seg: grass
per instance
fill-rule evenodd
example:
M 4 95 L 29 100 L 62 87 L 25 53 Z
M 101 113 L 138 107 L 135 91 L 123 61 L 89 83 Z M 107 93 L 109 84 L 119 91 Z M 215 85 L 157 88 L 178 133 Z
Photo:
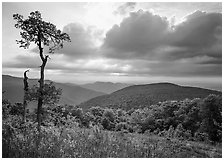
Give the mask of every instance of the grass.
M 90 129 L 82 128 L 77 127 L 67 128 L 45 127 L 42 128 L 41 139 L 39 147 L 36 146 L 37 134 L 34 130 L 28 130 L 22 134 L 16 134 L 5 141 L 3 141 L 3 157 L 32 158 L 40 157 L 43 158 L 106 158 L 110 157 L 117 158 L 154 158 L 152 157 L 161 158 L 210 158 L 222 158 L 222 150 L 221 145 L 217 146 L 197 142 L 185 141 L 181 141 L 177 139 L 168 139 L 154 135 L 141 134 L 135 133 L 125 133 L 122 131 L 116 132 L 100 130 L 97 126 Z

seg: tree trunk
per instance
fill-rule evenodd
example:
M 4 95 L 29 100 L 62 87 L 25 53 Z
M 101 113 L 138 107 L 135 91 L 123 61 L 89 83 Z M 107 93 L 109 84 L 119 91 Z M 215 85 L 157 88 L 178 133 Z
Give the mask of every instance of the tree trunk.
M 26 91 L 24 94 L 23 108 L 23 123 L 27 122 L 26 121 L 26 112 L 27 102 L 25 98 L 26 96 Z
M 42 61 L 42 65 L 40 67 L 41 71 L 40 69 L 40 78 L 38 82 L 39 82 L 39 94 L 38 101 L 37 116 L 37 120 L 38 124 L 37 129 L 40 134 L 40 128 L 42 120 L 42 116 L 41 118 L 42 113 L 43 97 L 44 80 L 44 69 L 46 65 L 48 56 L 45 56 L 44 58 L 43 52 L 43 48 L 41 46 L 41 31 L 39 31 L 38 36 L 38 45 L 40 53 L 40 57 Z
M 30 71 L 28 70 L 24 72 L 24 92 L 23 107 L 23 123 L 27 122 L 26 121 L 26 112 L 27 102 L 27 98 L 28 94 L 27 96 L 28 90 L 28 80 L 27 82 L 28 78 L 26 74 L 26 72 Z
M 44 79 L 44 68 L 45 67 L 41 66 L 41 77 L 39 81 L 38 80 L 39 84 L 39 92 L 38 103 L 37 114 L 37 118 L 38 126 L 37 128 L 40 133 L 41 119 L 42 110 L 43 98 L 43 93 Z

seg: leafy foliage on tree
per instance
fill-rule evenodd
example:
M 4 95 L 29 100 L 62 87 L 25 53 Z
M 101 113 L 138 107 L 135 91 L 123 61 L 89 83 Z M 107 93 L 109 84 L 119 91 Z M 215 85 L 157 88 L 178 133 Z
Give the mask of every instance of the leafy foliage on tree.
M 13 18 L 18 22 L 15 25 L 15 27 L 20 29 L 22 30 L 20 33 L 22 39 L 21 40 L 17 40 L 17 42 L 20 46 L 21 47 L 26 49 L 29 48 L 30 44 L 33 42 L 38 45 L 38 46 L 42 51 L 41 44 L 42 42 L 44 46 L 50 46 L 49 51 L 51 53 L 52 53 L 57 49 L 62 48 L 63 46 L 64 41 L 70 41 L 70 38 L 68 34 L 60 32 L 62 30 L 58 30 L 55 25 L 49 22 L 46 22 L 42 19 L 40 11 L 30 12 L 30 16 L 28 16 L 28 19 L 23 19 L 25 18 L 21 15 L 17 14 L 13 14 Z M 40 57 L 43 58 L 45 57 Z
M 43 104 L 48 105 L 52 105 L 50 106 L 57 104 L 59 102 L 61 94 L 62 94 L 62 89 L 58 88 L 56 88 L 53 82 L 49 82 L 51 83 L 46 83 L 44 84 L 43 93 Z M 37 101 L 40 95 L 39 88 L 37 85 L 32 86 L 29 90 L 28 95 L 28 100 L 31 101 Z
M 104 117 L 108 118 L 109 121 L 114 122 L 115 120 L 115 115 L 112 109 L 105 109 L 103 114 L 103 118 Z
M 220 141 L 222 136 L 221 137 L 222 125 L 222 101 L 221 96 L 211 95 L 210 95 L 204 99 L 200 109 L 200 115 L 203 120 L 202 121 L 200 129 L 203 132 L 208 133 L 210 139 L 214 141 Z

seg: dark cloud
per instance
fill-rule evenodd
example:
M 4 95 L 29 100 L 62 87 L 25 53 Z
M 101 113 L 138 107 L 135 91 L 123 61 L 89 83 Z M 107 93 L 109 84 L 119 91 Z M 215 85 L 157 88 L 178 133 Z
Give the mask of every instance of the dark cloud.
M 203 63 L 207 58 L 205 57 L 197 57 L 199 58 L 184 59 L 180 61 L 169 61 L 165 62 L 159 61 L 152 61 L 152 62 L 145 60 L 131 60 L 128 62 L 131 67 L 131 70 L 128 70 L 126 73 L 130 75 L 142 76 L 143 75 L 148 77 L 153 76 L 151 77 L 157 76 L 178 77 L 204 77 L 221 76 L 222 72 L 222 68 L 220 64 L 216 64 L 216 63 L 211 64 Z M 195 61 L 198 61 L 202 63 L 195 63 Z M 200 60 L 203 59 L 205 60 Z
M 149 12 L 145 12 L 141 10 L 137 11 L 139 12 L 132 12 L 129 17 L 124 19 L 121 23 L 119 27 L 118 25 L 113 26 L 113 28 L 107 32 L 103 47 L 102 47 L 107 53 L 109 57 L 110 57 L 117 58 L 115 57 L 124 58 L 134 58 L 141 57 L 149 53 L 147 51 L 151 51 L 160 46 L 163 39 L 168 29 L 168 22 L 166 19 L 159 16 L 153 14 Z
M 117 14 L 124 15 L 131 11 L 135 9 L 136 3 L 137 2 L 127 2 L 122 5 L 118 7 L 118 9 L 113 13 Z
M 196 11 L 186 17 L 186 21 L 180 24 L 175 27 L 175 31 L 170 34 L 167 38 L 170 39 L 172 45 L 184 47 L 199 48 L 207 46 L 211 46 L 219 41 L 218 35 L 221 35 L 222 31 L 221 29 L 222 27 L 222 15 L 219 13 L 209 13 L 198 11 Z
M 93 41 L 93 37 L 91 35 L 91 30 L 86 30 L 80 25 L 75 23 L 71 23 L 71 24 L 66 25 L 63 30 L 63 32 L 67 33 L 70 37 L 71 38 L 71 42 L 69 43 L 65 43 L 63 49 L 59 50 L 58 52 L 63 54 L 69 56 L 76 58 L 88 57 L 95 53 L 96 53 L 96 48 Z
M 155 64 L 149 66 L 152 68 L 151 72 L 148 73 L 152 75 L 157 75 L 157 76 L 161 75 L 165 76 L 182 77 L 193 77 L 197 76 L 201 77 L 206 76 L 220 76 L 222 73 L 222 69 L 220 65 L 216 64 L 198 64 L 187 62 L 188 63 L 170 62 L 162 62 Z
M 126 18 L 121 22 L 120 26 L 116 25 L 110 30 L 107 32 L 105 40 L 102 49 L 104 52 L 104 56 L 117 59 L 143 59 L 163 61 L 172 61 L 191 57 L 206 56 L 216 59 L 211 61 L 207 61 L 207 63 L 220 63 L 220 59 L 222 55 L 222 36 L 222 15 L 219 13 L 209 13 L 197 11 L 185 17 L 185 21 L 177 25 L 171 30 L 169 23 L 166 18 L 161 17 L 157 15 L 153 15 L 152 13 L 143 11 L 139 10 L 141 11 L 130 13 L 130 16 Z

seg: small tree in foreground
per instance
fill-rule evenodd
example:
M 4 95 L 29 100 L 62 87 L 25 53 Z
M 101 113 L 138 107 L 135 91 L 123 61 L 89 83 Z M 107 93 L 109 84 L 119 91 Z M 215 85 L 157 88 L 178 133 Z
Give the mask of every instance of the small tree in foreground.
M 38 11 L 34 11 L 36 12 L 31 12 L 27 19 L 24 19 L 22 15 L 16 14 L 13 15 L 14 20 L 16 20 L 16 22 L 15 27 L 20 29 L 23 31 L 20 34 L 22 39 L 21 40 L 17 40 L 17 42 L 22 48 L 27 49 L 33 41 L 36 44 L 39 50 L 39 54 L 42 61 L 42 63 L 40 67 L 40 78 L 38 82 L 39 82 L 39 91 L 38 104 L 37 113 L 38 131 L 40 131 L 40 127 L 41 121 L 40 114 L 42 109 L 43 99 L 44 77 L 44 71 L 49 55 L 44 55 L 43 50 L 43 46 L 49 46 L 49 53 L 54 53 L 54 50 L 64 47 L 63 46 L 64 41 L 70 41 L 70 38 L 68 34 L 64 33 L 57 29 L 55 25 L 49 22 L 46 22 L 42 20 L 41 13 Z
M 59 102 L 61 94 L 62 94 L 62 89 L 58 88 L 56 88 L 53 82 L 49 82 L 51 83 L 45 83 L 43 89 L 43 104 L 45 105 L 49 105 L 51 106 Z M 27 100 L 30 101 L 38 101 L 38 99 L 40 95 L 39 95 L 40 93 L 38 92 L 39 88 L 37 85 L 32 86 L 30 89 L 29 88 Z

